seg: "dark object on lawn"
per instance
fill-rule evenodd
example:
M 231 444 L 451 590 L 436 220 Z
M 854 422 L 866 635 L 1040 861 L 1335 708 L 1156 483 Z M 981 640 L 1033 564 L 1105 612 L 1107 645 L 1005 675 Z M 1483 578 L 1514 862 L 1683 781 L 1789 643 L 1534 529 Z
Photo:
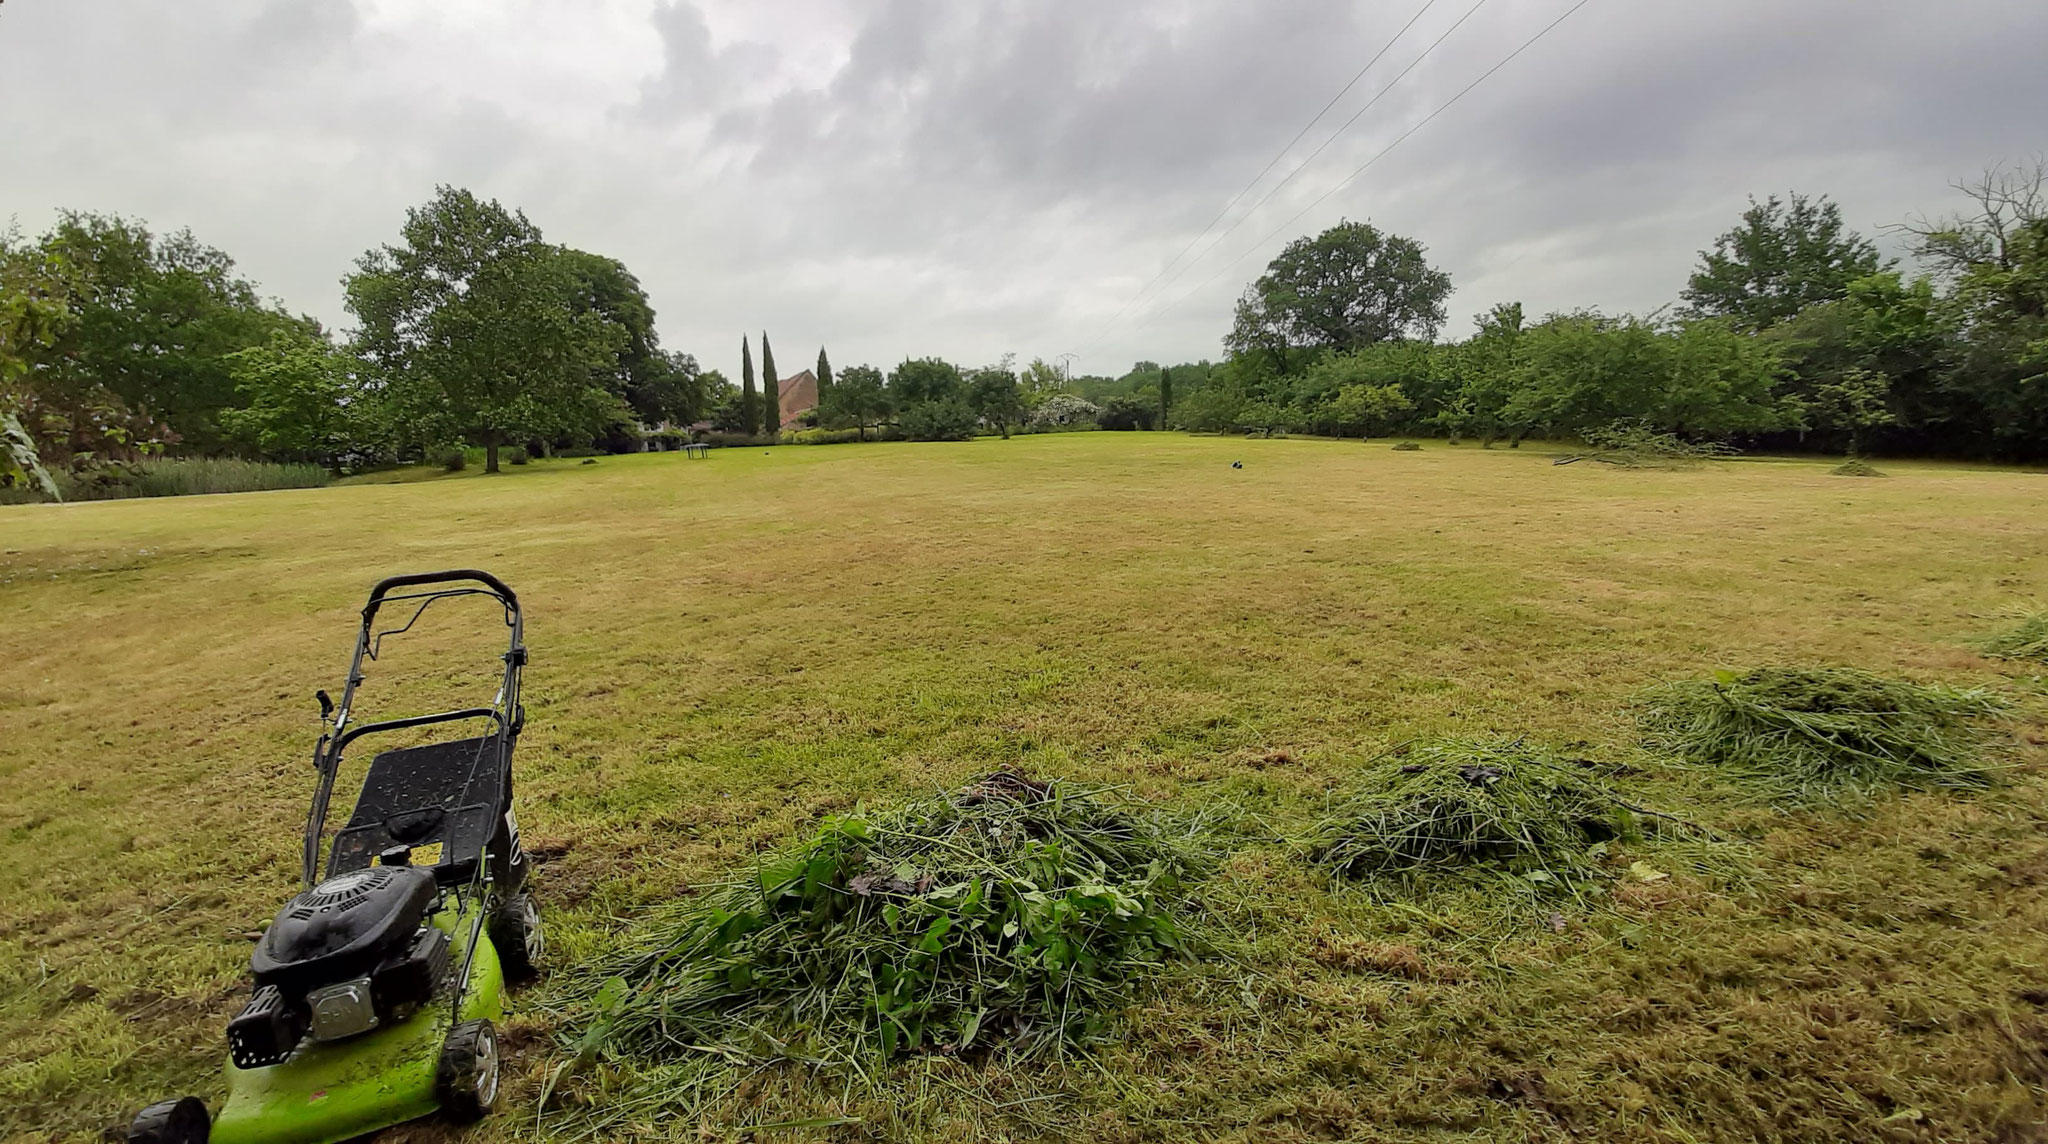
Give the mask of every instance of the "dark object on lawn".
M 2001 711 L 2003 702 L 1983 690 L 1916 684 L 1850 668 L 1761 668 L 1742 673 L 1721 670 L 1711 678 L 1666 684 L 1646 693 L 1637 712 L 1648 744 L 1698 764 L 1718 767 L 1762 785 L 1772 797 L 1786 802 L 1818 801 L 1885 788 L 1969 787 L 1986 785 L 1993 775 L 1981 758 L 1981 734 L 1969 720 Z
M 1524 743 L 1449 743 L 1415 748 L 1405 765 L 1370 768 L 1307 839 L 1310 859 L 1339 877 L 1376 881 L 1459 874 L 1508 875 L 1525 887 L 1576 892 L 1595 874 L 1609 842 L 1640 837 L 1639 811 L 1609 791 Z
M 1233 461 L 1230 466 L 1234 469 L 1242 469 L 1243 466 L 1241 461 Z
M 1402 441 L 1391 446 L 1393 451 L 1419 451 L 1422 447 L 1419 443 L 1411 441 Z
M 597 458 L 593 457 L 583 459 L 580 463 L 583 465 L 594 465 L 598 464 Z
M 1981 652 L 1989 657 L 2048 663 L 2048 608 L 2023 614 L 2014 626 L 1978 645 Z
M 1000 1042 L 1024 1055 L 1055 1054 L 1095 1036 L 1131 1001 L 1133 985 L 1187 950 L 1185 880 L 1199 865 L 1193 845 L 1094 789 L 1004 772 L 887 814 L 858 813 L 830 819 L 808 841 L 770 857 L 751 877 L 690 899 L 643 926 L 631 945 L 639 951 L 575 983 L 568 1004 L 578 1062 L 622 1054 L 685 1062 L 780 1056 L 838 1062 L 905 1051 L 964 1052 Z
M 301 847 L 304 891 L 286 905 L 255 946 L 251 1000 L 230 1023 L 227 1103 L 210 1127 L 204 1104 L 192 1097 L 155 1104 L 134 1118 L 127 1139 L 148 1144 L 330 1144 L 435 1112 L 455 1121 L 471 1121 L 490 1111 L 498 1095 L 500 1065 L 493 1021 L 501 1018 L 505 979 L 531 974 L 541 955 L 540 921 L 530 897 L 521 891 L 529 871 L 512 815 L 511 754 L 524 721 L 519 688 L 527 656 L 521 610 L 513 591 L 487 572 L 464 570 L 390 577 L 376 584 L 365 606 L 340 703 L 318 693 L 326 729 L 313 755 L 318 780 Z M 469 595 L 496 601 L 510 635 L 499 688 L 490 706 L 358 723 L 350 720 L 366 664 L 376 660 L 384 637 L 410 631 L 434 602 Z M 349 821 L 335 835 L 321 871 L 326 817 L 346 748 L 364 736 L 473 721 L 487 724 L 479 737 L 384 750 L 369 763 Z M 418 602 L 403 624 L 379 631 L 374 625 L 383 606 Z
M 1834 475 L 1856 477 L 1884 477 L 1888 475 L 1859 458 L 1852 457 L 1830 471 Z

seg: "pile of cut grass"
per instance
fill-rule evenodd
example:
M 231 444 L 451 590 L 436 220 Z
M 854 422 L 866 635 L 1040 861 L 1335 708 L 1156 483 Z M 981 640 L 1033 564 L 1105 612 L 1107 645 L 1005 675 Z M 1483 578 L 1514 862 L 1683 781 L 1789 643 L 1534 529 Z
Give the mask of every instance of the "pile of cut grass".
M 1982 736 L 1971 720 L 2001 711 L 2003 702 L 1983 690 L 1916 684 L 1850 668 L 1758 668 L 1741 674 L 1722 670 L 1709 679 L 1683 681 L 1656 687 L 1645 695 L 1637 713 L 1648 744 L 1696 764 L 1720 768 L 1757 785 L 1779 802 L 1819 802 L 1895 788 L 1961 788 L 1987 785 L 1993 773 L 1982 757 Z
M 1657 431 L 1644 422 L 1623 420 L 1584 432 L 1582 438 L 1592 451 L 1559 458 L 1554 464 L 1568 464 L 1581 459 L 1594 460 L 1627 469 L 1680 469 L 1695 468 L 1707 461 L 1732 455 L 1736 451 L 1722 443 L 1687 441 L 1671 433 Z
M 1557 890 L 1577 895 L 1593 885 L 1613 842 L 1639 839 L 1643 830 L 1636 810 L 1577 768 L 1522 743 L 1449 742 L 1416 749 L 1400 759 L 1372 767 L 1308 837 L 1310 860 L 1338 877 L 1401 886 L 1444 875 L 1505 876 L 1534 892 Z
M 1422 447 L 1419 443 L 1412 441 L 1401 441 L 1391 446 L 1393 451 L 1419 451 Z
M 791 1059 L 835 1065 L 920 1051 L 956 1054 L 999 1044 L 1021 1056 L 1059 1054 L 1098 1035 L 1133 999 L 1138 980 L 1189 952 L 1187 878 L 1201 866 L 1192 834 L 1170 835 L 1155 818 L 1110 801 L 1104 791 L 999 772 L 963 790 L 922 800 L 890 814 L 857 813 L 828 820 L 812 838 L 765 861 L 754 876 L 706 894 L 645 925 L 631 940 L 632 953 L 571 985 L 566 1014 L 579 1060 L 622 1057 L 650 1063 L 710 1052 L 727 1059 Z
M 1852 457 L 1830 470 L 1833 475 L 1856 477 L 1884 477 L 1888 475 L 1860 458 Z
M 2015 660 L 2028 660 L 2048 664 L 2048 607 L 2021 615 L 2014 625 L 1979 644 L 1979 649 L 1983 654 L 1996 658 Z

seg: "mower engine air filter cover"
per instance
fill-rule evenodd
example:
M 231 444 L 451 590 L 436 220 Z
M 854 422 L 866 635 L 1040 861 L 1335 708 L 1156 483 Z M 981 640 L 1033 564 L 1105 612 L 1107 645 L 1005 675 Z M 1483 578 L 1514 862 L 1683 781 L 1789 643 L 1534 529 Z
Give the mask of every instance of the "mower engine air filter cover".
M 296 896 L 282 909 L 257 946 L 250 962 L 258 985 L 276 985 L 288 996 L 301 996 L 317 986 L 368 976 L 384 956 L 411 943 L 438 893 L 434 876 L 427 868 L 380 866 L 337 875 Z

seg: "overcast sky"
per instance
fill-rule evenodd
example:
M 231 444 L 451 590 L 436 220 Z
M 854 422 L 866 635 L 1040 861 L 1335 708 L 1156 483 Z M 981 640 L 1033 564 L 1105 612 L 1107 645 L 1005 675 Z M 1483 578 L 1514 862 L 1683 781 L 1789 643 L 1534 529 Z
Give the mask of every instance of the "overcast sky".
M 1052 0 L 988 4 L 959 0 L 698 0 L 3 0 L 0 10 L 0 215 L 38 232 L 64 207 L 131 214 L 165 230 L 188 226 L 290 307 L 346 328 L 339 280 L 365 248 L 394 239 L 405 209 L 450 182 L 523 209 L 550 240 L 622 258 L 649 289 L 664 342 L 736 377 L 741 333 L 769 329 L 786 375 L 826 344 L 837 366 L 935 353 L 966 364 L 1076 353 L 1075 372 L 1121 372 L 1133 361 L 1217 357 L 1233 299 L 1287 239 L 1353 217 L 1420 239 L 1454 280 L 1453 333 L 1493 302 L 1644 311 L 1674 299 L 1698 250 L 1734 221 L 1750 193 L 1831 193 L 1863 230 L 1956 205 L 1948 180 L 2048 149 L 2048 2 L 2013 0 L 1594 0 L 1298 220 L 1290 219 L 1573 6 L 1565 0 L 1438 0 L 1396 41 L 1424 0 Z M 1154 280 L 1288 140 L 1390 39 L 1393 47 L 1232 213 L 1226 227 L 1369 100 L 1379 100 L 1207 256 Z

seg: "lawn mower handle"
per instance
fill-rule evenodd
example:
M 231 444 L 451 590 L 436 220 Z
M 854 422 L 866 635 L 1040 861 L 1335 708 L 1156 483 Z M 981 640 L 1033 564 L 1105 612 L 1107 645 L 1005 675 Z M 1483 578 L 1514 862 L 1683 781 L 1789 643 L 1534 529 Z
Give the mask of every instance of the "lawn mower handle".
M 469 580 L 484 584 L 501 597 L 509 607 L 518 608 L 516 593 L 502 581 L 489 572 L 475 569 L 453 569 L 437 572 L 404 574 L 388 577 L 380 581 L 373 587 L 364 613 L 366 621 L 375 613 L 389 593 L 396 589 L 427 584 L 453 582 Z

